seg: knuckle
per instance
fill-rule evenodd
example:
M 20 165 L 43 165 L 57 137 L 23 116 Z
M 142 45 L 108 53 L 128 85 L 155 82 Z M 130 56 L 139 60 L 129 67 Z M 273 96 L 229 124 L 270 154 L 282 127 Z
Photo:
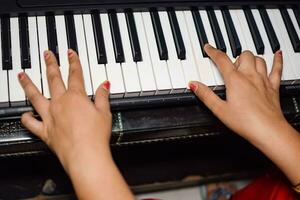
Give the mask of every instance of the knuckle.
M 254 54 L 249 50 L 244 50 L 241 55 L 242 56 L 254 56 Z
M 215 59 L 218 60 L 222 60 L 226 54 L 223 52 L 219 50 L 218 50 L 215 55 Z
M 54 70 L 49 70 L 47 74 L 47 77 L 50 82 L 54 82 L 55 80 L 60 79 L 60 75 L 59 75 L 58 71 L 53 69 Z

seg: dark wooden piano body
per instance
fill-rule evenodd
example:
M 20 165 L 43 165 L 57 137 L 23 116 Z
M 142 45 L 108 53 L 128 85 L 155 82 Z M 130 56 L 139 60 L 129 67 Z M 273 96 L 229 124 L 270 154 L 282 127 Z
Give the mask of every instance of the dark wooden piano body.
M 111 101 L 113 116 L 113 123 L 111 145 L 114 157 L 126 179 L 136 192 L 146 191 L 194 184 L 214 180 L 247 177 L 267 169 L 271 164 L 265 157 L 249 144 L 222 125 L 192 94 L 127 99 Z M 0 198 L 14 199 L 35 196 L 41 193 L 43 184 L 47 179 L 53 179 L 57 186 L 51 194 L 64 194 L 72 192 L 69 181 L 55 157 L 40 140 L 36 138 L 20 125 L 20 115 L 25 111 L 32 110 L 31 106 L 26 107 L 0 108 Z M 91 0 L 87 1 L 77 0 L 15 0 L 4 2 L 0 9 L 1 14 L 17 15 L 21 13 L 35 14 L 44 14 L 49 11 L 60 13 L 71 10 L 80 13 L 89 12 L 91 8 L 100 10 L 132 8 L 138 10 L 144 10 L 154 6 L 160 9 L 171 6 L 182 9 L 192 6 L 204 7 L 209 6 L 223 6 L 238 7 L 244 5 L 255 6 L 262 5 L 271 7 L 280 5 L 293 6 L 300 4 L 297 0 L 283 1 L 272 0 L 252 1 L 227 1 L 223 0 L 197 1 L 182 0 L 178 1 L 171 0 L 157 1 L 153 2 L 148 0 L 141 1 L 135 0 L 121 1 Z M 300 99 L 300 85 L 283 84 L 281 90 L 281 100 L 284 113 L 289 122 L 297 128 L 300 121 L 299 113 Z M 221 97 L 225 98 L 224 89 L 215 90 Z M 195 178 L 185 179 L 191 175 Z

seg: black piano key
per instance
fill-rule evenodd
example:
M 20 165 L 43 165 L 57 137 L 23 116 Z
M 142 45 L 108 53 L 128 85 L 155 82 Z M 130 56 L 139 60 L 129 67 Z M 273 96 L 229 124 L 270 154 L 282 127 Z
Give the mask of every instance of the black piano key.
M 280 8 L 281 15 L 285 24 L 285 26 L 289 35 L 291 42 L 293 46 L 294 51 L 296 52 L 300 52 L 300 42 L 299 38 L 292 21 L 290 17 L 288 12 L 287 12 L 286 8 Z
M 245 7 L 243 10 L 251 33 L 252 38 L 254 42 L 256 50 L 258 55 L 260 55 L 264 54 L 264 44 L 262 40 L 261 35 L 259 31 L 256 23 L 251 10 L 249 7 Z
M 223 36 L 222 35 L 217 19 L 214 10 L 212 8 L 208 8 L 207 11 L 208 16 L 212 30 L 214 37 L 217 48 L 222 51 L 226 53 L 226 47 Z
M 116 12 L 115 10 L 110 10 L 108 13 L 109 20 L 112 37 L 114 49 L 116 62 L 119 63 L 125 62 L 124 52 L 123 49 L 120 32 L 119 25 L 117 17 Z
M 295 17 L 299 26 L 300 26 L 300 9 L 298 7 L 294 7 L 293 10 Z
M 274 53 L 280 49 L 280 44 L 277 37 L 271 22 L 267 12 L 265 8 L 259 8 L 259 12 L 263 22 L 265 29 L 267 33 L 268 38 L 273 52 Z
M 107 58 L 106 53 L 104 40 L 103 33 L 100 16 L 98 12 L 96 12 L 92 13 L 92 19 L 93 29 L 95 40 L 95 44 L 97 55 L 97 59 L 99 64 L 106 64 L 107 62 Z
M 241 54 L 242 49 L 241 44 L 239 39 L 235 28 L 229 11 L 226 7 L 226 9 L 222 9 L 222 14 L 224 21 L 224 25 L 225 23 L 227 33 L 231 47 L 233 56 L 235 58 Z
M 182 37 L 180 29 L 174 9 L 170 9 L 169 11 L 168 9 L 168 15 L 172 32 L 177 53 L 177 55 L 178 59 L 183 60 L 185 60 L 186 56 L 186 51 L 184 43 Z
M 135 22 L 134 17 L 132 11 L 133 10 L 127 10 L 125 13 L 126 19 L 129 35 L 132 52 L 133 60 L 136 62 L 142 61 L 142 55 L 140 47 L 139 40 L 138 36 Z
M 192 9 L 192 14 L 194 22 L 194 24 L 196 28 L 198 38 L 201 48 L 202 52 L 204 57 L 208 57 L 204 49 L 204 45 L 208 43 L 208 41 L 205 30 L 201 17 L 197 8 L 193 8 L 195 9 Z
M 59 65 L 59 56 L 58 47 L 57 38 L 56 27 L 54 14 L 49 14 L 49 12 L 46 16 L 46 24 L 47 30 L 48 44 L 49 50 L 51 50 L 54 54 L 57 60 L 57 61 Z
M 75 27 L 74 18 L 73 14 L 71 13 L 65 13 L 65 19 L 66 29 L 68 48 L 73 50 L 77 52 L 78 52 L 77 40 Z
M 2 69 L 5 70 L 11 70 L 12 68 L 12 64 L 11 47 L 11 43 L 10 24 L 10 20 L 9 16 L 5 16 L 1 17 L 1 39 L 2 57 Z
M 161 24 L 157 10 L 153 9 L 150 11 L 151 17 L 151 18 L 155 35 L 157 45 L 159 54 L 160 60 L 168 60 L 168 52 L 164 36 L 162 29 Z
M 19 17 L 19 33 L 20 37 L 21 61 L 22 65 L 21 63 L 22 70 L 23 69 L 31 68 L 30 54 L 29 39 L 28 22 L 28 17 L 25 15 Z

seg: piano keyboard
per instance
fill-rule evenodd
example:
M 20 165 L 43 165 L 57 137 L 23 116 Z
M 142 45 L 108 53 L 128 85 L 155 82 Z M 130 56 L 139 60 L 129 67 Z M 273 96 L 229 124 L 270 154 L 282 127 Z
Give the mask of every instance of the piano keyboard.
M 68 67 L 67 49 L 72 48 L 78 52 L 83 69 L 86 91 L 88 95 L 92 96 L 101 82 L 109 79 L 111 83 L 111 98 L 121 98 L 188 93 L 187 83 L 191 80 L 198 80 L 210 86 L 217 86 L 224 85 L 223 79 L 212 61 L 208 58 L 203 49 L 204 44 L 209 43 L 228 54 L 233 62 L 245 50 L 251 50 L 255 54 L 264 57 L 268 65 L 268 73 L 272 69 L 273 53 L 282 48 L 284 56 L 284 67 L 282 80 L 292 82 L 300 78 L 300 12 L 298 8 L 263 9 L 265 8 L 253 9 L 248 8 L 240 9 L 226 9 L 216 10 L 208 7 L 206 10 L 193 9 L 189 10 L 175 10 L 159 11 L 152 9 L 148 12 L 135 12 L 128 10 L 122 13 L 110 10 L 106 13 L 77 14 L 67 13 L 63 15 L 56 15 L 49 13 L 45 16 L 29 16 L 23 15 L 19 17 L 2 16 L 0 20 L 1 24 L 0 73 L 0 104 L 12 106 L 26 104 L 26 97 L 18 82 L 17 75 L 20 71 L 25 71 L 32 79 L 35 84 L 46 97 L 50 97 L 48 87 L 43 52 L 48 49 L 54 52 L 60 65 L 63 80 L 67 85 Z

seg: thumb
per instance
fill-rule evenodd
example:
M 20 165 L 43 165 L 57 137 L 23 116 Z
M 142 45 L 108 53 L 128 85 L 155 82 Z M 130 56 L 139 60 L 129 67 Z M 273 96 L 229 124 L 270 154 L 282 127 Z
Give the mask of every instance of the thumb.
M 43 133 L 43 124 L 42 122 L 38 120 L 34 117 L 32 112 L 27 112 L 23 114 L 22 113 L 21 121 L 22 123 L 25 127 L 26 128 L 35 135 L 43 140 L 45 139 L 45 135 Z
M 109 80 L 105 81 L 100 85 L 96 91 L 95 96 L 95 104 L 96 108 L 100 111 L 106 111 L 110 112 L 109 94 L 110 84 Z
M 190 89 L 194 92 L 197 97 L 218 117 L 222 114 L 222 110 L 224 110 L 225 103 L 226 102 L 221 99 L 207 86 L 199 82 L 195 81 L 191 81 L 189 84 Z

